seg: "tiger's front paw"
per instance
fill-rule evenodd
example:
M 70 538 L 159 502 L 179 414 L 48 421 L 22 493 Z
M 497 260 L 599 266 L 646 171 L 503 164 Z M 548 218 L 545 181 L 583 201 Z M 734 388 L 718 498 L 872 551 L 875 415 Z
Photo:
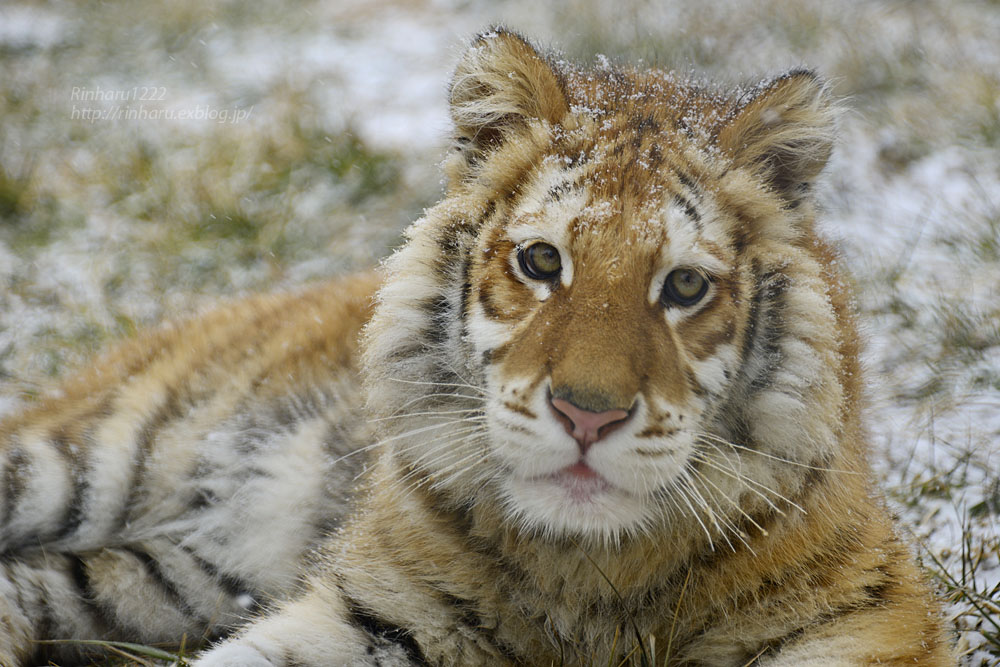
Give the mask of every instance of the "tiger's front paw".
M 243 644 L 228 643 L 211 650 L 195 661 L 192 667 L 280 667 L 280 663 L 274 663 L 267 658 L 259 651 L 255 647 Z

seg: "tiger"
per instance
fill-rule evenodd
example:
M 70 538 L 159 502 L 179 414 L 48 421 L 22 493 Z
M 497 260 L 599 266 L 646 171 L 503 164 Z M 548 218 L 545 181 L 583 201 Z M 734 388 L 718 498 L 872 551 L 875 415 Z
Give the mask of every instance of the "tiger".
M 86 660 L 86 647 L 39 640 L 71 638 L 212 642 L 196 667 L 370 665 L 953 665 L 955 660 L 939 603 L 873 481 L 865 423 L 865 388 L 851 294 L 834 247 L 819 235 L 814 187 L 832 152 L 839 106 L 820 77 L 802 68 L 727 92 L 691 77 L 600 60 L 590 68 L 542 51 L 517 32 L 498 26 L 476 36 L 458 63 L 448 94 L 453 131 L 442 199 L 407 229 L 403 244 L 376 272 L 337 280 L 297 292 L 260 296 L 137 337 L 0 427 L 3 472 L 0 664 L 15 666 L 45 657 Z

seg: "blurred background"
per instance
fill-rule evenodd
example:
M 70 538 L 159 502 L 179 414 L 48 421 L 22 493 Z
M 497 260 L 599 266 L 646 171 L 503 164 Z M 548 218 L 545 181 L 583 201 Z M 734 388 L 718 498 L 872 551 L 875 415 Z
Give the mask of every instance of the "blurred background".
M 4 2 L 0 7 L 0 415 L 28 401 L 109 343 L 151 324 L 188 314 L 240 293 L 287 288 L 373 265 L 399 243 L 401 230 L 442 193 L 437 166 L 447 142 L 446 94 L 450 71 L 472 34 L 500 21 L 569 59 L 591 61 L 596 55 L 696 74 L 724 85 L 752 82 L 802 64 L 820 71 L 849 110 L 841 121 L 840 142 L 821 189 L 825 232 L 839 244 L 857 292 L 868 349 L 873 461 L 925 564 L 946 597 L 965 665 L 1000 665 L 1000 105 L 1000 3 L 996 0 L 764 0 L 705 3 L 656 0 L 511 0 L 306 0 L 215 3 L 213 2 Z

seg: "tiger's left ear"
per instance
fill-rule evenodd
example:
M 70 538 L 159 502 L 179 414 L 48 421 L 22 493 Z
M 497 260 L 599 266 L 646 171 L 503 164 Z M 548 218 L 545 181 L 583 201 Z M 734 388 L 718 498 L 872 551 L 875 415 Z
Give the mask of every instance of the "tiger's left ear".
M 793 70 L 761 87 L 746 101 L 742 102 L 726 120 L 717 135 L 717 145 L 731 157 L 736 166 L 752 169 L 792 206 L 797 206 L 807 194 L 812 183 L 827 163 L 833 147 L 835 109 L 823 84 L 814 73 L 804 70 Z

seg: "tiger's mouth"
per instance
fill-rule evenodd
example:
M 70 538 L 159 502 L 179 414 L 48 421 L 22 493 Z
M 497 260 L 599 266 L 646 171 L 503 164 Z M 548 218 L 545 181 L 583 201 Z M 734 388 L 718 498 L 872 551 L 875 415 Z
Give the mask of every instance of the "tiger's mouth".
M 563 489 L 571 501 L 577 503 L 591 502 L 597 495 L 606 493 L 614 489 L 613 485 L 584 461 L 581 460 L 546 477 L 547 480 Z
M 580 459 L 555 471 L 526 477 L 515 476 L 509 477 L 505 486 L 507 506 L 513 520 L 521 526 L 552 535 L 568 534 L 608 538 L 638 529 L 650 519 L 650 498 L 635 494 L 610 480 L 599 469 Z
M 600 474 L 591 468 L 585 461 L 582 460 L 570 466 L 559 472 L 572 478 L 583 480 L 597 479 L 601 478 Z

